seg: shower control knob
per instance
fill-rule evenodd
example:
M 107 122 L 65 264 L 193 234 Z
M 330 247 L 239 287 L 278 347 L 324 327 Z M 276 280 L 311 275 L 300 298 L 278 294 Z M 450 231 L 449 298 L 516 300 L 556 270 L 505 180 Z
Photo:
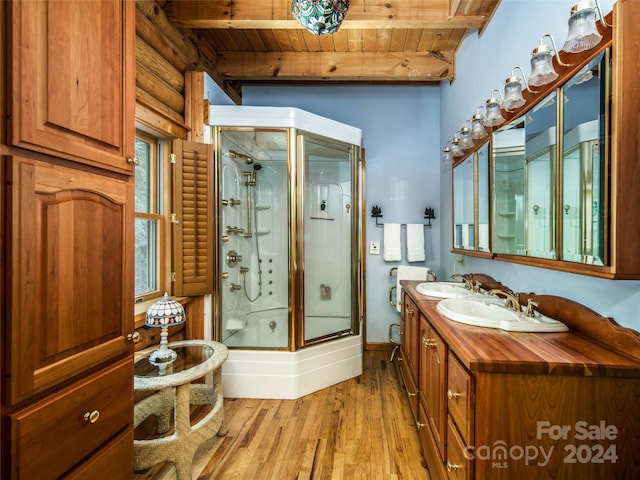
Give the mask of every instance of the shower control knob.
M 229 273 L 227 272 L 223 272 L 221 275 L 222 278 L 224 279 L 228 279 L 229 277 Z

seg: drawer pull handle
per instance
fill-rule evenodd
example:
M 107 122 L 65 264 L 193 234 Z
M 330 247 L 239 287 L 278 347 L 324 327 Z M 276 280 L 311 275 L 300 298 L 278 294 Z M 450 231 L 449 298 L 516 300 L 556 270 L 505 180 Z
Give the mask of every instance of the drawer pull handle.
M 86 412 L 83 417 L 85 421 L 87 421 L 92 424 L 97 422 L 99 418 L 100 414 L 98 410 L 95 410 L 91 412 Z
M 137 331 L 133 332 L 135 333 L 131 333 L 126 336 L 127 340 L 133 342 L 134 344 L 138 342 L 139 341 L 141 336 L 139 332 Z
M 448 399 L 451 400 L 459 397 L 462 395 L 458 392 L 455 392 L 450 389 L 448 389 L 447 394 Z
M 452 464 L 451 462 L 447 461 L 447 469 L 449 472 L 453 472 L 458 470 L 462 468 L 462 466 L 460 465 Z
M 419 429 L 426 426 L 428 425 L 425 423 L 416 422 L 417 428 Z

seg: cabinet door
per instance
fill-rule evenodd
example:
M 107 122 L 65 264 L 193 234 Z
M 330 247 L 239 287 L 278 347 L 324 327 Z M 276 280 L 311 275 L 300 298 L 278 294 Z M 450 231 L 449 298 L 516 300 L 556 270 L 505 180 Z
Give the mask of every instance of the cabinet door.
M 131 177 L 108 176 L 70 168 L 61 164 L 48 163 L 17 157 L 9 158 L 8 185 L 8 235 L 9 309 L 8 323 L 7 402 L 13 404 L 122 356 L 133 353 L 133 344 L 125 339 L 133 330 L 133 181 Z
M 135 17 L 134 2 L 121 0 L 105 1 L 68 0 L 64 1 L 11 1 L 11 62 L 13 69 L 10 84 L 9 142 L 14 145 L 125 173 L 132 173 L 132 167 L 125 159 L 134 155 L 135 88 L 134 67 Z
M 401 340 L 403 352 L 414 382 L 416 385 L 418 380 L 417 375 L 419 356 L 419 313 L 415 304 L 407 295 L 403 295 L 403 306 L 401 331 L 402 335 Z
M 440 336 L 424 317 L 421 317 L 421 338 L 419 384 L 420 398 L 426 412 L 428 422 L 438 448 L 441 459 L 445 461 L 446 429 L 446 405 L 445 401 L 447 380 L 446 375 L 447 347 Z

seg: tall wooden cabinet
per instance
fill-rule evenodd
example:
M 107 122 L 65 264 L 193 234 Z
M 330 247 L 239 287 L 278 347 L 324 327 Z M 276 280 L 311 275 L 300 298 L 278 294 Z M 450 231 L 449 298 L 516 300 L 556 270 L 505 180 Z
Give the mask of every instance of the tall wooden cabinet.
M 135 134 L 134 123 L 134 1 L 41 1 L 2 2 L 3 93 L 7 101 L 2 103 L 2 250 L 3 254 L 2 325 L 2 478 L 13 479 L 103 478 L 124 479 L 133 477 L 133 373 L 134 189 L 133 164 Z

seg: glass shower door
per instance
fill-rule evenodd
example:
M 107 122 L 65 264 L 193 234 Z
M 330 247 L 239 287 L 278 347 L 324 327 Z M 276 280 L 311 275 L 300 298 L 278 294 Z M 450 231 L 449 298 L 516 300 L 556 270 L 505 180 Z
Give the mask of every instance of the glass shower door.
M 354 326 L 354 305 L 357 301 L 357 294 L 354 289 L 356 275 L 354 271 L 353 252 L 356 248 L 353 242 L 353 227 L 356 223 L 354 201 L 357 197 L 354 182 L 354 152 L 350 145 L 335 141 L 330 141 L 304 134 L 298 137 L 302 161 L 303 191 L 304 270 L 303 274 L 304 294 L 304 320 L 301 326 L 303 343 L 307 344 L 333 337 L 352 334 Z

